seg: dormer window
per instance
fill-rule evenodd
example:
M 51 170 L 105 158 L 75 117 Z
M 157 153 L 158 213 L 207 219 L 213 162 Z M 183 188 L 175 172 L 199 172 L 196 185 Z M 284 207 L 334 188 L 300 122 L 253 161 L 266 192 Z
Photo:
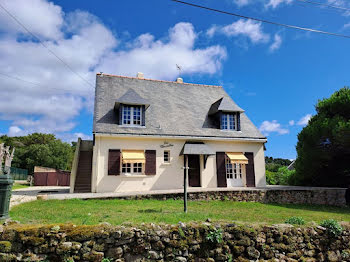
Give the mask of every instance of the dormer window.
M 135 106 L 123 105 L 122 108 L 122 125 L 126 125 L 141 126 L 142 124 L 142 116 L 141 112 L 142 110 L 141 106 Z
M 222 113 L 221 118 L 221 129 L 226 130 L 236 130 L 236 118 L 234 114 L 230 113 Z

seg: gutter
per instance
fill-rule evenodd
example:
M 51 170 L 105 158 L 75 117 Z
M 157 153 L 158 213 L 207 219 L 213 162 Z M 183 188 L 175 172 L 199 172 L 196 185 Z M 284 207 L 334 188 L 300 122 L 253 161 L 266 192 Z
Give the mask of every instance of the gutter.
M 180 140 L 189 139 L 194 140 L 221 141 L 230 141 L 251 142 L 265 143 L 267 142 L 267 138 L 262 138 L 240 137 L 224 137 L 202 136 L 198 136 L 176 135 L 167 135 L 161 134 L 163 135 L 149 134 L 137 134 L 121 133 L 115 134 L 111 133 L 95 132 L 93 134 L 97 137 L 112 137 L 133 138 L 146 138 L 144 137 L 150 138 L 154 138 L 161 139 L 159 138 L 172 139 L 176 139 Z

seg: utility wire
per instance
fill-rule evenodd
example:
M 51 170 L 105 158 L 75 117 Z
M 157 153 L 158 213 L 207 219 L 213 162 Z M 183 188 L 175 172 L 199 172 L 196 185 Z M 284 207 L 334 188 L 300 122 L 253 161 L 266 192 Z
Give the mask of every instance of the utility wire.
M 334 36 L 346 38 L 350 38 L 350 35 L 346 35 L 323 31 L 315 29 L 286 24 L 275 22 L 267 20 L 256 18 L 229 12 L 212 8 L 195 4 L 178 0 L 171 0 L 171 1 L 186 5 L 195 7 L 215 12 L 233 16 L 256 21 L 265 23 L 284 27 L 289 28 L 306 31 L 317 33 Z
M 23 28 L 45 48 L 54 56 L 63 64 L 72 72 L 75 74 L 82 80 L 92 87 L 94 87 L 94 85 L 93 85 L 87 80 L 78 73 L 68 64 L 56 54 L 44 43 L 33 33 L 23 24 L 13 15 L 1 4 L 0 3 L 0 7 L 15 21 Z
M 346 11 L 350 12 L 350 9 L 348 8 L 338 6 L 334 5 L 331 5 L 319 2 L 312 1 L 306 0 L 295 0 L 303 3 L 305 3 L 315 5 L 322 6 L 326 7 L 340 10 L 345 11 Z
M 38 83 L 23 79 L 24 78 L 18 78 L 20 77 L 10 75 L 2 72 L 0 72 L 0 75 L 5 76 L 5 77 L 19 81 L 25 82 L 36 86 L 48 89 L 53 89 L 66 92 L 71 93 L 72 93 L 72 90 L 68 90 L 57 88 L 52 87 L 48 86 L 45 86 L 39 83 Z

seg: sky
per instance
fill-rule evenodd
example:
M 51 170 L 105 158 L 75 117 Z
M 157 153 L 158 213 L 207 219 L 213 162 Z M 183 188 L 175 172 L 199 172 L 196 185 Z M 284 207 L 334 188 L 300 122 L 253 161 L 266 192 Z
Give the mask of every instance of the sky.
M 146 78 L 174 81 L 179 75 L 185 82 L 205 84 L 221 85 L 268 139 L 266 155 L 292 159 L 296 158 L 297 135 L 315 112 L 315 106 L 318 100 L 328 97 L 337 90 L 349 84 L 350 39 L 300 31 L 230 16 L 179 4 L 168 0 L 140 0 L 118 1 L 62 0 L 58 1 L 38 0 L 0 0 L 1 4 L 9 13 L 0 8 L 0 134 L 19 136 L 35 132 L 52 133 L 66 142 L 75 141 L 79 137 L 91 140 L 95 78 L 97 72 L 130 76 L 136 76 L 137 72 L 143 72 Z M 295 0 L 191 0 L 192 3 L 263 19 L 342 34 L 350 35 L 350 12 L 308 4 Z M 318 0 L 323 3 L 350 8 L 348 0 Z M 180 65 L 181 71 L 177 70 L 176 64 Z M 26 28 L 20 26 L 13 17 Z

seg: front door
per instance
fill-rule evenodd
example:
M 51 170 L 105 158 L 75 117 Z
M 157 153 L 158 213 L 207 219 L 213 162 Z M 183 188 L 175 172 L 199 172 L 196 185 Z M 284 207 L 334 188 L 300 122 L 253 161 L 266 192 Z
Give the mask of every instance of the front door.
M 188 155 L 188 165 L 189 169 L 188 170 L 189 182 L 189 186 L 192 187 L 199 187 L 201 186 L 200 179 L 200 159 L 199 155 Z

